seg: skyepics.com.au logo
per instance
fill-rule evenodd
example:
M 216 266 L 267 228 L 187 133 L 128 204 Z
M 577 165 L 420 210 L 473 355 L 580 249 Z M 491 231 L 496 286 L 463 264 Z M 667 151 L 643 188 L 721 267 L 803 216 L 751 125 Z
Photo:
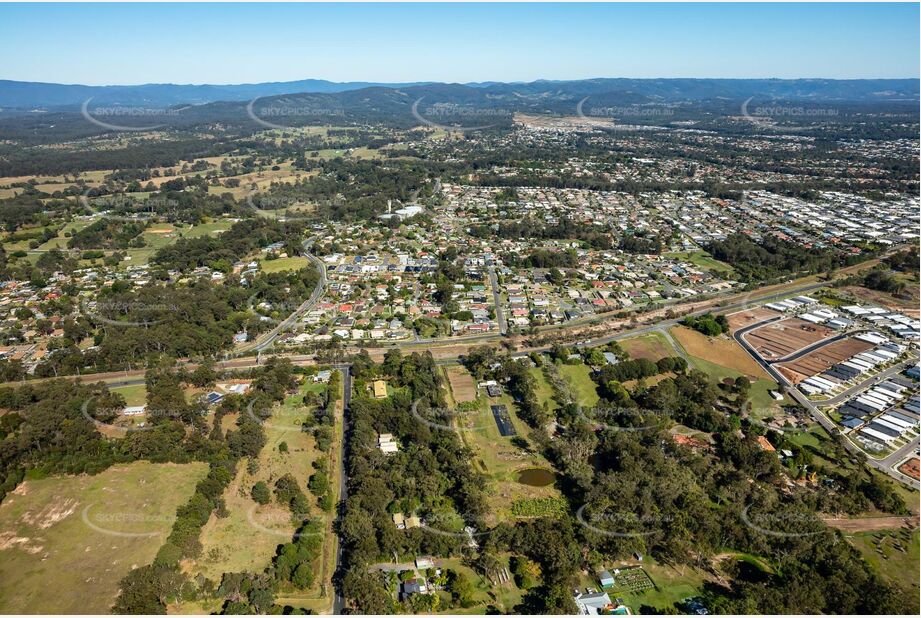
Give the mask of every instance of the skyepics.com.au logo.
M 179 410 L 151 409 L 146 406 L 127 406 L 123 408 L 115 408 L 101 407 L 95 404 L 99 399 L 95 397 L 90 397 L 81 403 L 81 413 L 84 418 L 94 424 L 97 428 L 125 434 L 133 432 L 147 431 L 155 428 L 160 420 L 187 420 L 191 414 L 191 410 Z
M 309 220 L 316 221 L 317 216 L 312 214 L 311 206 L 302 199 L 295 196 L 278 195 L 266 194 L 254 189 L 246 193 L 245 202 L 250 210 L 259 216 L 284 222 L 303 221 Z
M 741 509 L 740 517 L 743 523 L 750 528 L 764 535 L 781 538 L 792 538 L 813 536 L 823 533 L 823 523 L 813 514 L 780 506 L 767 507 L 750 504 Z
M 609 537 L 624 538 L 631 538 L 646 537 L 662 531 L 670 525 L 674 518 L 670 515 L 664 514 L 635 512 L 618 505 L 594 505 L 584 504 L 576 512 L 576 519 L 578 523 L 594 533 Z
M 113 105 L 90 107 L 92 97 L 83 102 L 81 109 L 81 114 L 85 120 L 95 125 L 110 131 L 151 131 L 165 127 L 169 120 L 177 117 L 188 107 L 176 108 L 155 108 L 136 106 Z
M 647 123 L 671 119 L 675 113 L 674 107 L 660 105 L 597 105 L 587 104 L 592 96 L 586 96 L 578 102 L 575 109 L 576 115 L 588 125 L 607 130 L 614 130 L 634 132 L 639 131 L 661 131 L 663 127 L 647 124 Z
M 420 97 L 411 105 L 411 113 L 416 120 L 426 126 L 446 131 L 471 131 L 484 130 L 511 119 L 513 115 L 508 109 L 480 107 L 450 103 L 436 103 L 423 107 L 421 104 L 425 97 Z
M 258 533 L 286 539 L 296 539 L 302 537 L 320 537 L 328 533 L 329 519 L 325 514 L 318 514 L 307 512 L 292 512 L 286 507 L 275 504 L 263 506 L 254 503 L 246 512 L 247 523 Z
M 741 104 L 741 114 L 744 119 L 760 128 L 781 131 L 801 130 L 805 127 L 796 126 L 792 127 L 780 124 L 782 120 L 803 121 L 810 121 L 818 119 L 833 119 L 839 116 L 839 110 L 835 108 L 827 108 L 798 105 L 784 105 L 780 104 L 760 105 L 751 105 L 754 97 L 750 97 Z
M 277 100 L 257 107 L 256 103 L 263 97 L 258 97 L 249 101 L 245 108 L 248 117 L 254 122 L 268 129 L 279 130 L 290 130 L 306 125 L 315 124 L 318 119 L 327 122 L 345 117 L 345 110 L 320 105 L 292 104 L 287 103 L 283 100 Z
M 124 538 L 144 538 L 168 535 L 176 519 L 176 515 L 165 515 L 120 509 L 116 509 L 96 503 L 91 503 L 84 508 L 81 513 L 81 519 L 84 524 L 95 532 L 109 536 Z
M 636 432 L 653 431 L 665 428 L 672 419 L 673 413 L 668 410 L 653 410 L 638 408 L 627 408 L 614 405 L 600 405 L 588 408 L 577 406 L 577 415 L 584 421 L 597 429 L 604 429 L 627 432 Z
M 439 407 L 432 407 L 422 400 L 415 400 L 411 407 L 411 414 L 415 420 L 433 429 L 458 432 L 465 431 L 484 431 L 488 426 L 488 422 L 484 420 L 478 409 L 466 409 L 461 405 L 454 409 Z
M 93 322 L 114 327 L 149 327 L 165 321 L 171 314 L 179 310 L 178 306 L 166 303 L 149 303 L 137 301 L 103 300 L 80 302 L 81 313 Z

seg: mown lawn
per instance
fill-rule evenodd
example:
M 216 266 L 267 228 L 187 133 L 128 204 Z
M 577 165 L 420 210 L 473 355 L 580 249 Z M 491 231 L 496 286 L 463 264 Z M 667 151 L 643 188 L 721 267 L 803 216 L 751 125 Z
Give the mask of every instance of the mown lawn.
M 260 260 L 261 268 L 264 273 L 271 273 L 289 270 L 299 270 L 310 265 L 308 258 L 300 256 L 292 256 L 294 257 L 279 258 L 271 260 L 265 259 Z
M 685 567 L 680 571 L 672 567 L 657 564 L 647 556 L 644 561 L 643 568 L 655 584 L 655 588 L 649 589 L 643 592 L 631 592 L 627 590 L 614 588 L 607 591 L 612 599 L 621 598 L 634 614 L 638 614 L 641 606 L 646 605 L 654 607 L 660 610 L 673 607 L 675 603 L 700 594 L 704 583 L 704 574 L 689 567 Z
M 133 406 L 144 405 L 146 402 L 146 386 L 142 384 L 137 385 L 125 386 L 111 388 L 109 391 L 120 394 L 125 398 L 126 406 Z
M 666 253 L 664 256 L 686 261 L 706 270 L 714 271 L 720 273 L 730 273 L 734 270 L 731 265 L 717 260 L 708 253 L 702 250 L 700 251 Z

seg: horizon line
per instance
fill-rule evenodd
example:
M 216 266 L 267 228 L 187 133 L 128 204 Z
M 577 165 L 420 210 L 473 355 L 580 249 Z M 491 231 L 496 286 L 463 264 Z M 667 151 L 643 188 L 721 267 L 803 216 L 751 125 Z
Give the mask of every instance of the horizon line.
M 193 87 L 208 86 L 221 87 L 292 83 L 306 81 L 317 81 L 335 84 L 375 84 L 385 86 L 406 86 L 432 84 L 452 85 L 491 84 L 524 85 L 542 82 L 577 82 L 603 80 L 712 80 L 735 81 L 749 80 L 768 81 L 915 81 L 921 82 L 921 76 L 915 77 L 823 77 L 819 76 L 799 77 L 668 77 L 661 76 L 648 77 L 605 76 L 605 77 L 569 78 L 537 78 L 529 80 L 497 80 L 485 79 L 474 81 L 429 80 L 401 81 L 386 81 L 370 79 L 354 79 L 338 81 L 333 79 L 314 77 L 308 77 L 284 80 L 231 82 L 227 83 L 203 82 L 156 82 L 91 84 L 87 83 L 13 79 L 0 77 L 0 82 L 8 82 L 62 86 L 74 86 L 95 88 L 116 87 L 167 86 L 180 86 Z

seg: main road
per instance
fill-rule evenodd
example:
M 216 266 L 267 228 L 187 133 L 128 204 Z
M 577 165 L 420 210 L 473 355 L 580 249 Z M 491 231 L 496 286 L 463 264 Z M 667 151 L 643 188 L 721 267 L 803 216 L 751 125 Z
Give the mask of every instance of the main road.
M 291 314 L 272 329 L 258 336 L 251 342 L 244 343 L 233 351 L 233 355 L 238 356 L 254 351 L 259 352 L 271 346 L 279 335 L 294 325 L 299 318 L 316 304 L 325 292 L 328 281 L 325 264 L 317 257 L 308 252 L 316 238 L 315 236 L 307 239 L 303 242 L 304 254 L 318 271 L 320 278 L 309 298 L 298 306 Z
M 341 455 L 339 465 L 339 494 L 338 513 L 340 520 L 344 515 L 348 489 L 347 478 L 348 480 L 347 464 L 348 442 L 350 434 L 349 416 L 352 387 L 351 365 L 346 364 L 338 366 L 343 376 L 343 403 Z M 332 607 L 332 614 L 342 615 L 345 603 L 341 588 L 341 579 L 343 575 L 343 550 L 341 536 L 337 544 L 336 567 L 334 571 L 334 597 Z
M 241 347 L 232 353 L 233 357 L 215 363 L 215 369 L 240 370 L 253 368 L 262 364 L 258 356 L 242 356 L 247 352 L 265 349 L 281 333 L 283 328 L 292 324 L 320 298 L 326 286 L 325 264 L 321 272 L 321 280 L 311 297 L 276 327 L 247 345 L 246 351 Z M 721 306 L 714 305 L 688 312 L 684 315 L 696 316 L 710 312 L 727 313 L 777 299 L 806 293 L 827 286 L 827 282 L 804 284 L 788 288 L 783 291 L 760 295 L 753 292 L 745 295 L 740 299 Z M 404 349 L 420 347 L 426 350 L 439 346 L 449 346 L 454 349 L 448 355 L 455 358 L 463 354 L 456 349 L 464 346 L 497 343 L 503 339 L 499 333 L 481 335 L 395 342 L 389 346 Z M 659 321 L 643 326 L 619 330 L 612 334 L 584 339 L 572 345 L 580 348 L 604 345 L 612 341 L 621 340 L 667 329 L 679 323 L 683 316 Z M 144 383 L 145 369 L 62 376 L 62 378 L 86 382 L 106 381 L 112 386 L 123 386 Z M 287 358 L 296 364 L 312 364 L 314 357 L 310 354 L 279 353 L 275 356 Z M 549 350 L 551 346 L 522 347 L 515 355 L 522 356 L 532 352 L 541 352 Z M 193 370 L 197 363 L 184 359 L 179 359 L 179 363 Z M 585 327 L 585 324 L 572 324 L 558 329 L 565 334 L 568 329 Z M 4 383 L 0 386 L 13 386 L 34 380 Z M 37 378 L 35 382 L 55 378 Z M 680 310 L 680 304 L 674 307 Z
M 488 271 L 495 307 L 496 316 L 500 331 L 500 335 L 506 335 L 508 331 L 507 322 L 501 300 L 498 278 L 494 266 L 490 266 Z

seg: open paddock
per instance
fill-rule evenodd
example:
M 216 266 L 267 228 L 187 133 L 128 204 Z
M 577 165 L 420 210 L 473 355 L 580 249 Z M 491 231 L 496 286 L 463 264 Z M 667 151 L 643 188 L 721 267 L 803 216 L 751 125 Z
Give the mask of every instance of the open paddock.
M 132 568 L 151 563 L 171 529 L 177 508 L 190 498 L 196 484 L 208 471 L 205 463 L 180 464 L 137 462 L 128 465 L 114 466 L 96 475 L 65 476 L 25 481 L 5 498 L 0 508 L 0 612 L 7 614 L 28 613 L 51 614 L 108 614 L 117 595 L 119 582 Z
M 708 337 L 692 329 L 682 326 L 675 326 L 670 331 L 689 355 L 733 369 L 747 376 L 753 381 L 769 377 L 757 362 L 740 346 L 733 339 L 726 337 Z
M 629 354 L 631 358 L 636 359 L 644 358 L 655 362 L 661 358 L 675 355 L 675 351 L 662 334 L 656 332 L 640 336 L 626 339 L 619 342 L 622 349 Z
M 477 387 L 471 375 L 464 367 L 452 367 L 445 368 L 445 371 L 455 403 L 466 403 L 476 400 L 477 394 Z

